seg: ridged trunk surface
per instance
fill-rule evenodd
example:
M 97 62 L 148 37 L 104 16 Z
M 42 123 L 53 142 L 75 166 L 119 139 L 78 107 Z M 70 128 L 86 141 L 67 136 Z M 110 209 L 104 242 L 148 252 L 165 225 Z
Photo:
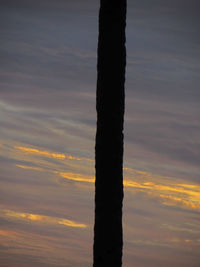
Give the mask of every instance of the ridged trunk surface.
M 126 15 L 126 0 L 100 0 L 99 23 L 98 56 L 97 71 L 97 97 L 96 101 L 97 117 L 96 148 L 95 146 L 96 160 L 95 204 L 94 250 L 94 267 L 104 267 L 108 266 L 120 267 L 122 263 L 123 232 L 122 227 L 123 180 L 123 136 L 124 108 L 125 96 L 124 91 L 126 58 L 125 37 Z

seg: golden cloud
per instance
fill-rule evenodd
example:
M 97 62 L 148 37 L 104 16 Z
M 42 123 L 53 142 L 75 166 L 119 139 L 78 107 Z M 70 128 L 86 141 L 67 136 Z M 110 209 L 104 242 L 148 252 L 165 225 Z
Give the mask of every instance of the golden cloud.
M 56 153 L 48 151 L 44 151 L 37 149 L 28 147 L 20 146 L 15 146 L 14 148 L 19 151 L 23 152 L 27 154 L 33 154 L 46 157 L 53 158 L 60 160 L 68 159 L 69 160 L 73 160 L 82 161 L 80 160 L 87 161 L 93 161 L 92 159 L 81 157 L 77 157 L 70 155 L 66 155 L 62 153 Z
M 144 182 L 138 181 L 128 180 L 124 179 L 124 185 L 125 187 L 134 189 L 138 191 L 141 191 L 155 197 L 160 199 L 164 205 L 173 206 L 182 206 L 186 208 L 195 209 L 200 210 L 200 186 L 192 184 L 161 184 L 163 180 L 161 176 L 157 183 L 149 181 Z M 81 174 L 68 172 L 55 172 L 62 177 L 71 180 L 79 182 L 95 183 L 95 180 L 93 177 Z M 150 173 L 147 173 L 149 179 L 150 175 L 151 177 Z M 141 173 L 144 175 L 144 172 Z
M 65 154 L 58 153 L 54 153 L 47 151 L 41 151 L 37 149 L 33 148 L 18 146 L 13 147 L 17 150 L 19 150 L 28 154 L 34 154 L 47 157 L 63 160 L 66 158 Z
M 95 181 L 95 179 L 93 177 L 77 173 L 67 172 L 56 172 L 58 171 L 54 172 L 63 178 L 67 178 L 66 179 L 75 181 L 82 182 L 94 183 Z
M 126 168 L 129 173 L 129 179 L 124 179 L 124 187 L 132 189 L 132 190 L 141 191 L 151 197 L 156 197 L 154 198 L 160 199 L 163 204 L 169 206 L 180 206 L 191 209 L 200 210 L 200 186 L 195 184 L 177 183 L 172 183 L 172 179 L 171 179 L 157 175 L 154 175 L 150 173 L 142 171 L 131 169 Z M 75 172 L 71 172 L 53 171 L 53 170 L 49 171 L 65 179 L 71 180 L 77 182 L 95 183 L 95 177 Z M 19 164 L 15 166 L 25 169 L 43 171 L 42 168 L 27 166 Z
M 74 221 L 62 218 L 55 217 L 43 215 L 29 213 L 25 213 L 8 210 L 3 210 L 3 213 L 5 217 L 12 218 L 20 219 L 26 221 L 41 222 L 39 223 L 55 224 L 62 225 L 70 227 L 82 228 L 86 228 L 87 226 L 87 225 L 75 222 Z
M 200 210 L 200 186 L 198 185 L 184 184 L 161 184 L 163 179 L 159 179 L 158 183 L 152 182 L 136 182 L 129 180 L 125 180 L 124 183 L 125 186 L 134 188 L 138 190 L 143 190 L 141 191 L 145 192 L 150 195 L 161 199 L 163 204 L 165 205 L 172 206 L 182 206 L 187 208 Z
M 24 165 L 16 164 L 16 166 L 23 169 L 32 170 L 40 171 L 44 171 L 44 169 L 37 167 L 30 166 Z

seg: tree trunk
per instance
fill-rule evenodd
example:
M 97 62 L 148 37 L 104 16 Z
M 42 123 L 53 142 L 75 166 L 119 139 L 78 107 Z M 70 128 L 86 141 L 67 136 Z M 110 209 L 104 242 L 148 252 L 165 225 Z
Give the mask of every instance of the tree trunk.
M 123 133 L 124 111 L 124 103 L 125 97 L 124 93 L 125 73 L 126 58 L 125 37 L 126 15 L 126 0 L 100 0 L 99 25 L 98 53 L 97 76 L 97 101 L 96 99 L 97 119 L 96 146 L 95 148 L 96 156 L 95 206 L 94 246 L 94 267 L 103 267 L 110 266 L 118 267 L 122 265 L 122 252 L 123 242 L 122 219 L 123 185 Z

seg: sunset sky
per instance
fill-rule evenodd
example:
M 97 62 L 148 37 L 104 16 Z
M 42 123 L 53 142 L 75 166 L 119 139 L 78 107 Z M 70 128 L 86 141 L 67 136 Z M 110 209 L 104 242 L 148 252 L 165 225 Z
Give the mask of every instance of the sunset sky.
M 96 75 L 99 0 L 0 0 L 0 132 L 0 267 L 92 267 L 94 210 L 94 154 L 96 123 L 95 96 L 96 90 Z M 124 238 L 123 267 L 200 267 L 200 261 L 200 107 L 200 22 L 199 15 L 200 5 L 198 0 L 128 0 L 126 37 L 127 42 L 126 95 L 124 167 L 124 183 L 123 226 Z

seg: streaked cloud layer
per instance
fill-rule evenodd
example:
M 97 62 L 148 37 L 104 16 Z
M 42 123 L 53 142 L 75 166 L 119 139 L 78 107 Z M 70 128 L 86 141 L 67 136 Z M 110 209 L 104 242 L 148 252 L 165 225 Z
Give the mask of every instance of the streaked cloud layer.
M 3 217 L 8 218 L 12 218 L 21 219 L 21 220 L 37 222 L 51 224 L 57 224 L 64 225 L 70 227 L 86 228 L 87 226 L 88 225 L 77 223 L 75 222 L 67 219 L 61 218 L 52 217 L 43 215 L 27 213 L 17 212 L 9 210 L 2 210 L 3 216 Z
M 132 188 L 147 193 L 150 197 L 154 196 L 160 198 L 163 204 L 171 206 L 181 206 L 192 209 L 200 210 L 200 185 L 196 184 L 173 183 L 174 178 L 155 175 L 147 172 L 128 168 L 125 168 L 124 186 L 128 188 Z M 84 174 L 73 172 L 54 171 L 49 168 L 47 171 L 66 179 L 78 182 L 94 183 L 94 177 Z M 37 149 L 19 146 L 14 148 L 26 154 L 35 154 L 39 156 L 51 157 L 55 159 L 59 159 L 63 160 L 66 159 L 65 155 L 58 153 L 51 152 L 47 151 L 41 151 Z M 16 164 L 17 167 L 28 170 L 45 171 L 45 166 L 42 168 L 32 166 Z M 68 156 L 67 159 L 75 159 L 79 161 L 80 159 L 73 156 Z M 87 171 L 92 173 L 92 169 Z M 126 177 L 130 177 L 129 179 Z M 42 166 L 42 164 L 39 165 Z
M 22 151 L 26 153 L 35 154 L 47 157 L 59 159 L 63 160 L 67 157 L 63 154 L 55 153 L 51 153 L 47 151 L 41 151 L 37 149 L 33 148 L 24 147 L 16 146 L 15 149 L 18 150 Z
M 98 10 L 99 2 L 90 0 L 82 1 L 28 0 L 8 1 L 1 1 L 0 18 L 1 22 L 0 65 L 0 169 L 1 210 L 0 249 L 1 263 L 10 266 L 30 267 L 91 266 L 92 262 L 93 224 L 94 216 L 94 146 L 96 117 L 95 109 L 96 61 Z M 127 58 L 124 177 L 125 198 L 124 203 L 124 266 L 153 267 L 164 266 L 186 267 L 190 266 L 199 267 L 200 231 L 199 219 L 200 205 L 200 188 L 199 139 L 200 125 L 199 116 L 200 58 L 198 1 L 175 0 L 171 1 L 157 0 L 137 0 L 128 2 L 127 27 Z
M 28 154 L 34 154 L 46 157 L 54 158 L 56 159 L 63 160 L 67 158 L 67 159 L 74 160 L 86 160 L 93 161 L 92 159 L 82 158 L 75 157 L 71 155 L 67 155 L 60 153 L 54 153 L 47 151 L 43 151 L 33 148 L 27 147 L 15 146 L 14 148 L 17 150 L 19 150 Z

